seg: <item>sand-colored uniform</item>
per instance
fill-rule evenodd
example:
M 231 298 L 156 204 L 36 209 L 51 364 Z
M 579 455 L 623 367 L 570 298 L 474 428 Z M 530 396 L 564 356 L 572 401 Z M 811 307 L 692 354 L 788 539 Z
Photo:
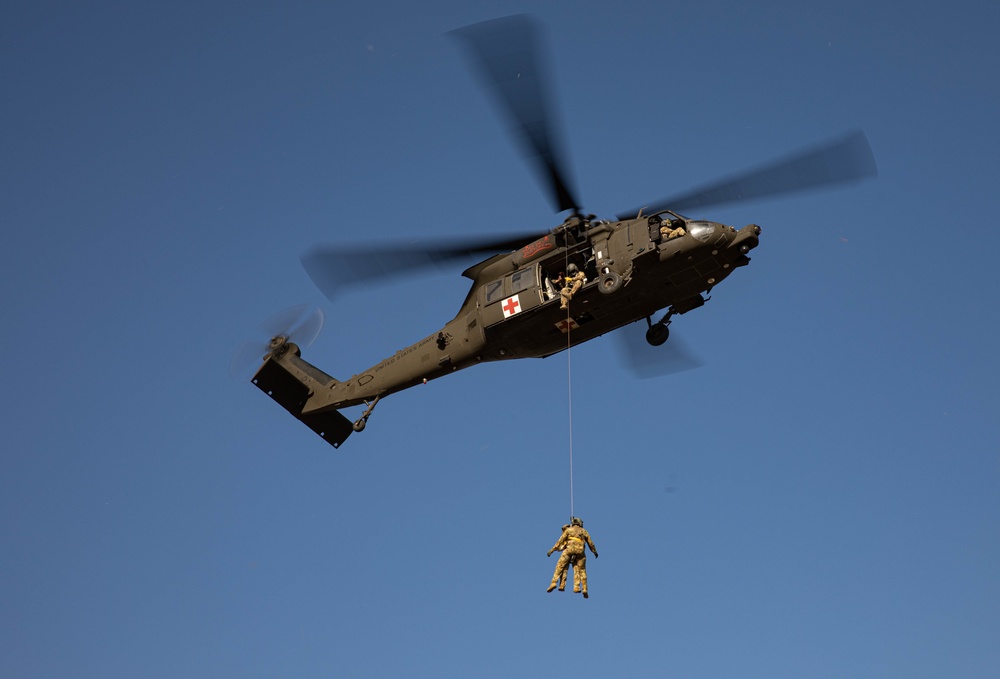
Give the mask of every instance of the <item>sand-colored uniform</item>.
M 673 226 L 670 222 L 666 222 L 660 227 L 660 231 L 662 240 L 670 240 L 685 235 L 686 232 L 683 226 Z
M 567 568 L 562 570 L 559 577 L 558 586 L 559 591 L 564 591 L 565 587 L 569 568 Z M 577 569 L 573 569 L 574 583 L 574 587 L 576 591 L 579 591 L 579 572 Z M 563 531 L 570 527 L 571 524 L 564 524 L 561 529 Z M 572 567 L 573 563 L 572 557 L 569 562 L 569 567 Z M 549 557 L 554 550 L 554 548 L 548 552 Z M 551 591 L 552 587 L 548 589 Z
M 576 274 L 566 276 L 563 283 L 564 285 L 560 292 L 561 298 L 561 309 L 567 309 L 569 303 L 573 296 L 582 286 L 586 278 L 582 271 L 577 271 Z
M 585 546 L 589 547 L 592 553 L 597 557 L 597 551 L 589 534 L 582 526 L 570 525 L 564 527 L 563 533 L 549 552 L 558 551 L 562 552 L 555 568 L 549 591 L 553 589 L 560 583 L 564 584 L 567 570 L 572 561 L 574 570 L 574 592 L 582 592 L 586 597 L 588 593 Z

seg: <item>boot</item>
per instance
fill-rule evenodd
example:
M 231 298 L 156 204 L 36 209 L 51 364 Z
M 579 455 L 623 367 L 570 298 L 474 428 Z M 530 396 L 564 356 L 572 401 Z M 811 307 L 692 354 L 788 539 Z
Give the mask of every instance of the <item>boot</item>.
M 556 588 L 557 584 L 554 580 L 549 586 L 546 591 L 549 592 L 553 591 Z

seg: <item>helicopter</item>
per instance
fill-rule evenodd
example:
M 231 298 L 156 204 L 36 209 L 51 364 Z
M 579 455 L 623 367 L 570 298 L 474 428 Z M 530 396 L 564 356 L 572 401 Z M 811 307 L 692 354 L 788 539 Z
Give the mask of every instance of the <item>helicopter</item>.
M 874 157 L 863 132 L 858 131 L 733 176 L 605 219 L 584 213 L 572 189 L 544 95 L 546 91 L 537 23 L 523 14 L 478 23 L 453 31 L 506 116 L 559 213 L 570 212 L 563 222 L 546 233 L 533 232 L 458 242 L 427 242 L 417 247 L 377 246 L 367 248 L 315 247 L 302 257 L 303 268 L 331 300 L 347 286 L 433 264 L 439 265 L 473 255 L 489 256 L 461 272 L 472 284 L 456 315 L 439 330 L 345 380 L 336 379 L 302 358 L 299 336 L 317 328 L 317 317 L 304 317 L 272 331 L 252 383 L 335 448 L 341 446 L 353 432 L 362 432 L 377 403 L 391 394 L 484 362 L 547 357 L 635 322 L 646 321 L 645 341 L 655 347 L 666 343 L 673 317 L 703 307 L 714 287 L 751 261 L 747 254 L 759 245 L 761 228 L 754 223 L 739 228 L 682 214 L 693 209 L 861 180 L 877 175 Z M 572 271 L 582 272 L 584 282 L 565 304 L 560 283 Z M 353 421 L 339 411 L 363 404 L 367 408 Z

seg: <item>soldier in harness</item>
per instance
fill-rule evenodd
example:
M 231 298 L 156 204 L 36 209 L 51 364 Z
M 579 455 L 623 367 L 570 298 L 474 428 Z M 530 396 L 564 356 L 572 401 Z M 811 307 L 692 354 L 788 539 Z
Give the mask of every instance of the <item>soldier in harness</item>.
M 564 526 L 561 536 L 547 554 L 549 557 L 555 551 L 563 551 L 555 568 L 552 580 L 547 590 L 551 592 L 558 586 L 564 590 L 567 570 L 572 562 L 574 573 L 574 592 L 583 594 L 584 598 L 589 598 L 587 580 L 585 546 L 589 547 L 595 558 L 599 557 L 589 533 L 583 528 L 583 521 L 577 517 L 572 517 L 570 525 Z
M 584 272 L 580 271 L 575 264 L 569 264 L 566 277 L 561 280 L 563 286 L 560 292 L 561 300 L 561 304 L 560 308 L 564 310 L 567 309 L 570 301 L 583 285 L 586 280 Z

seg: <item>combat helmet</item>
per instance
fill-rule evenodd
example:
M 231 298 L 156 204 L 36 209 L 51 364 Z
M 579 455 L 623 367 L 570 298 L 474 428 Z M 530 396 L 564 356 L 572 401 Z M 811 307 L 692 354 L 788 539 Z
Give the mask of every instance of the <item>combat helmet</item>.
M 577 517 L 572 517 L 571 521 L 571 525 L 578 526 L 582 528 L 584 524 L 583 523 L 582 519 L 581 519 Z

